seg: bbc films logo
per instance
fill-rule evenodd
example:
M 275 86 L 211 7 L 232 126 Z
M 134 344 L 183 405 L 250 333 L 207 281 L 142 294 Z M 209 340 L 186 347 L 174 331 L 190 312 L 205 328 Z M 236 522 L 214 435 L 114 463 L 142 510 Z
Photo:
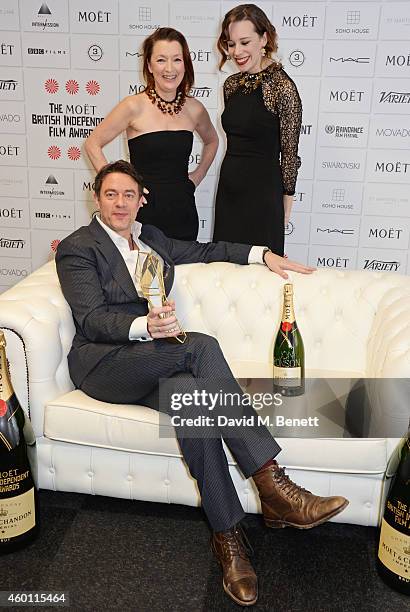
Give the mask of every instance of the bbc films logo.
M 364 264 L 363 269 L 376 271 L 380 271 L 397 272 L 401 264 L 398 260 L 387 261 L 374 259 L 366 259 Z
M 364 130 L 363 126 L 351 126 L 341 125 L 327 124 L 324 129 L 325 133 L 330 136 L 333 136 L 338 139 L 357 139 L 361 134 L 362 136 Z
M 31 26 L 38 29 L 45 31 L 47 29 L 57 28 L 61 25 L 52 19 L 52 13 L 47 4 L 43 3 L 38 11 L 36 20 L 32 21 Z
M 28 55 L 43 56 L 43 55 L 48 56 L 63 56 L 67 55 L 68 51 L 64 49 L 56 49 L 41 47 L 43 48 L 35 47 L 28 47 L 27 50 Z

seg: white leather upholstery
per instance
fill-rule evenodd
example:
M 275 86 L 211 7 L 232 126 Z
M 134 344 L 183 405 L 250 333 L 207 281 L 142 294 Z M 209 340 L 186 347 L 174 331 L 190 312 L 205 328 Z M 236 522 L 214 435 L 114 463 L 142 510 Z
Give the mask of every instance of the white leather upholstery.
M 66 358 L 74 332 L 71 312 L 61 293 L 54 264 L 50 262 L 0 296 L 0 325 L 17 333 L 7 332 L 8 353 L 14 385 L 23 405 L 27 407 L 25 352 L 28 363 L 31 418 L 38 438 L 41 487 L 140 499 L 194 505 L 199 503 L 198 491 L 184 464 L 175 437 L 158 437 L 158 413 L 145 407 L 109 404 L 91 399 L 72 387 Z M 394 274 L 320 270 L 310 276 L 294 275 L 295 306 L 304 341 L 308 370 L 311 374 L 332 377 L 410 377 L 410 278 Z M 179 317 L 186 330 L 202 331 L 217 337 L 236 375 L 241 377 L 270 376 L 272 341 L 280 316 L 283 280 L 259 265 L 245 266 L 218 263 L 178 266 L 173 292 Z M 384 472 L 395 441 L 387 439 L 351 440 L 347 439 L 307 440 L 286 438 L 279 441 L 283 449 L 279 459 L 298 482 L 320 494 L 343 494 L 351 500 L 349 507 L 337 520 L 362 524 L 377 524 Z M 233 478 L 245 510 L 255 512 L 260 510 L 252 482 L 244 479 L 228 453 Z

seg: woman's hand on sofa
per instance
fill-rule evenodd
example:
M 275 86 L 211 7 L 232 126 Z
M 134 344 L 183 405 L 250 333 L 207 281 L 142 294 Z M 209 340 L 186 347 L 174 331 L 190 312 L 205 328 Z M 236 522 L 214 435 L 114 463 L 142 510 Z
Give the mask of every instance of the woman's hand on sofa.
M 264 257 L 264 261 L 268 268 L 273 272 L 285 279 L 288 279 L 288 275 L 285 271 L 292 271 L 304 274 L 310 274 L 315 271 L 315 268 L 301 264 L 275 254 L 269 250 Z

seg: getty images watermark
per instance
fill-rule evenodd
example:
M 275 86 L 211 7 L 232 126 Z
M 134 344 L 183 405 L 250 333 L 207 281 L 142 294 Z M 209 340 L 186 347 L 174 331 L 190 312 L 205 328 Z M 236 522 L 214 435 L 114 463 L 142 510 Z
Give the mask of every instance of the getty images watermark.
M 319 417 L 291 418 L 278 414 L 261 415 L 257 413 L 239 416 L 229 416 L 225 414 L 215 414 L 211 411 L 237 408 L 252 407 L 256 411 L 269 407 L 279 407 L 283 405 L 283 396 L 279 393 L 271 393 L 267 392 L 250 394 L 245 392 L 226 392 L 221 390 L 212 392 L 203 389 L 190 392 L 180 393 L 175 392 L 170 395 L 171 410 L 176 412 L 189 408 L 196 407 L 208 410 L 212 415 L 201 414 L 194 417 L 184 417 L 179 414 L 171 414 L 171 424 L 175 427 L 229 427 L 248 426 L 282 427 L 286 426 L 319 427 Z

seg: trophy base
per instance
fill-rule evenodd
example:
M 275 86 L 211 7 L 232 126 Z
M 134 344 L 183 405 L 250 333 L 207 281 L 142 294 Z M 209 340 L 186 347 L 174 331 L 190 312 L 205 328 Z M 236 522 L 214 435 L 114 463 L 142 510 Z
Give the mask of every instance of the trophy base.
M 170 343 L 176 344 L 183 343 L 187 340 L 188 337 L 186 333 L 184 332 L 182 332 L 177 336 L 166 338 L 166 341 Z

